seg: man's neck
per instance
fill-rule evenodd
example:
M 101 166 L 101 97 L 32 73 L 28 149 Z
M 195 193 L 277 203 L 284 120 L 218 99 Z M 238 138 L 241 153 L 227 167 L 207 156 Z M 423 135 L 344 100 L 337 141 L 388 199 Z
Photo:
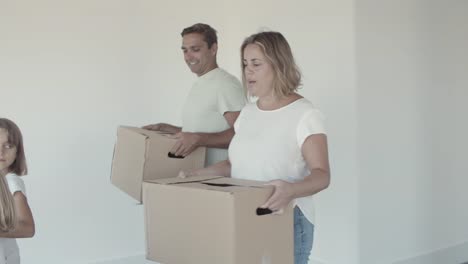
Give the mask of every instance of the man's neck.
M 198 76 L 199 77 L 201 77 L 212 71 L 217 68 L 218 68 L 218 65 L 216 64 L 211 67 L 209 67 L 207 71 L 206 70 L 204 74 L 203 72 L 203 74 Z

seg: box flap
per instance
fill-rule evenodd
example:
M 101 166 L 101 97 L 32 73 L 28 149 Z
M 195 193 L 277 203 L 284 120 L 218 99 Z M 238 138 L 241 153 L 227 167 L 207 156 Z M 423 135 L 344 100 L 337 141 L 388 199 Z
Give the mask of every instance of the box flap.
M 223 176 L 192 176 L 194 177 L 180 178 L 181 177 L 164 178 L 148 180 L 144 181 L 150 183 L 165 184 L 163 185 L 176 184 L 187 183 L 198 182 L 216 179 L 221 178 L 227 178 Z
M 258 181 L 247 180 L 231 178 L 223 177 L 225 178 L 220 178 L 208 180 L 194 184 L 188 183 L 188 184 L 182 184 L 188 187 L 189 184 L 190 184 L 192 188 L 198 188 L 207 190 L 214 191 L 229 193 L 234 195 L 241 192 L 256 192 L 256 190 L 262 192 L 268 189 L 273 189 L 274 187 L 269 185 L 265 185 L 264 182 Z
M 138 133 L 145 136 L 150 137 L 156 135 L 161 135 L 166 136 L 171 135 L 173 134 L 159 131 L 154 131 L 140 128 L 136 127 L 126 126 L 119 126 L 118 130 L 127 130 L 131 131 L 135 133 Z
M 265 183 L 261 181 L 246 180 L 240 179 L 234 179 L 229 177 L 219 176 L 193 176 L 195 177 L 181 178 L 177 177 L 169 178 L 165 178 L 150 180 L 145 180 L 146 183 L 160 184 L 164 185 L 168 185 L 178 187 L 189 188 L 221 192 L 234 194 L 238 192 L 251 191 L 252 188 L 259 189 L 273 189 L 274 187 L 269 185 L 265 185 Z
M 139 133 L 134 133 L 130 130 L 120 126 L 117 133 L 117 141 L 114 148 L 114 153 L 111 171 L 111 183 L 135 199 L 141 202 L 141 184 L 145 159 L 144 154 L 147 136 Z
M 209 181 L 210 183 L 221 184 L 228 184 L 236 186 L 251 187 L 255 187 L 262 188 L 269 187 L 269 185 L 265 185 L 265 182 L 261 181 L 250 180 L 234 178 L 229 178 L 225 177 L 223 178 L 219 178 L 213 179 Z

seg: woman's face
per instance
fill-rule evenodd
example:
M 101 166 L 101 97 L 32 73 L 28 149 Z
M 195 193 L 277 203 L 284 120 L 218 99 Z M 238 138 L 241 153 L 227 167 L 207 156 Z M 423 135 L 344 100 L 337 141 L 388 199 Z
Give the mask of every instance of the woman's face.
M 247 89 L 250 95 L 260 98 L 273 95 L 273 82 L 274 74 L 273 69 L 271 65 L 267 60 L 261 48 L 256 44 L 248 44 L 244 49 L 243 57 L 244 71 Z
M 8 139 L 8 131 L 2 128 L 0 128 L 0 175 L 2 176 L 6 175 L 9 171 L 9 167 L 12 165 L 16 158 L 17 150 L 16 146 L 13 145 Z

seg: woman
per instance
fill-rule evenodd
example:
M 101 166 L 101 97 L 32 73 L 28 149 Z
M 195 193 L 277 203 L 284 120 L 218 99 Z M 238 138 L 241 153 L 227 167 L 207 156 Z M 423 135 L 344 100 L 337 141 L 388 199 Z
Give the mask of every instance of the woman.
M 24 151 L 22 135 L 16 124 L 9 120 L 4 118 L 0 118 L 0 216 L 0 264 L 20 264 L 19 251 L 16 238 L 32 237 L 35 232 L 34 220 L 25 195 L 25 188 L 23 180 L 19 176 L 27 175 L 27 168 Z
M 243 83 L 249 95 L 259 99 L 255 102 L 249 103 L 242 110 L 234 125 L 235 135 L 229 147 L 229 160 L 224 161 L 203 169 L 181 173 L 181 177 L 206 174 L 253 180 L 267 181 L 275 187 L 275 191 L 262 207 L 275 211 L 279 211 L 291 202 L 295 205 L 294 212 L 294 232 L 295 264 L 307 263 L 312 248 L 314 227 L 313 223 L 314 213 L 312 195 L 328 187 L 330 180 L 327 143 L 322 114 L 306 99 L 296 93 L 301 81 L 301 75 L 295 62 L 289 44 L 279 32 L 262 32 L 246 38 L 241 47 L 241 54 L 243 74 Z

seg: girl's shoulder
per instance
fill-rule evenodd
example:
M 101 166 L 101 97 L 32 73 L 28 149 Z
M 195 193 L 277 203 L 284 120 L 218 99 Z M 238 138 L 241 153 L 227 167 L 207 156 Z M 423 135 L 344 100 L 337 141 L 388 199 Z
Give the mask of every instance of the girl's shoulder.
M 26 191 L 25 186 L 23 179 L 19 176 L 15 174 L 11 173 L 10 173 L 5 176 L 5 178 L 11 193 L 13 194 L 18 191 L 24 192 L 22 193 L 25 195 L 26 195 Z

